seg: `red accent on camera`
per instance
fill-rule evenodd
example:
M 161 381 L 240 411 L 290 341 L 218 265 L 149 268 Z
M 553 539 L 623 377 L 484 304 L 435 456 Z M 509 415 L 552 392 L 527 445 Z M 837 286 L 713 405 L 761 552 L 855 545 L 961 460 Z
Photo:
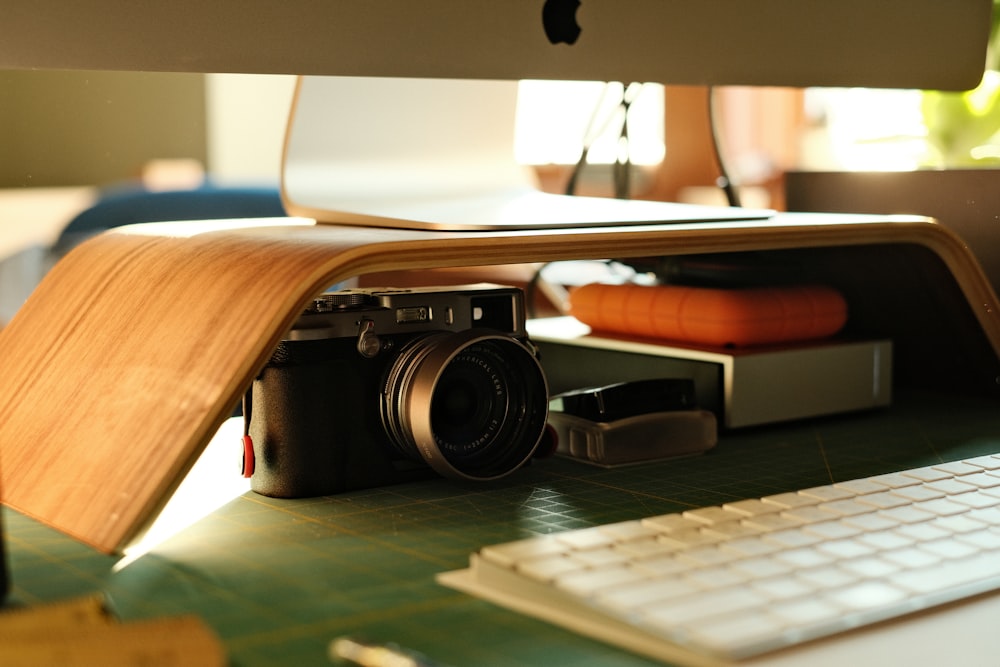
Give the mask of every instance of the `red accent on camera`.
M 244 435 L 242 439 L 243 450 L 242 465 L 242 469 L 241 471 L 244 478 L 249 478 L 253 475 L 255 462 L 252 437 L 249 435 Z

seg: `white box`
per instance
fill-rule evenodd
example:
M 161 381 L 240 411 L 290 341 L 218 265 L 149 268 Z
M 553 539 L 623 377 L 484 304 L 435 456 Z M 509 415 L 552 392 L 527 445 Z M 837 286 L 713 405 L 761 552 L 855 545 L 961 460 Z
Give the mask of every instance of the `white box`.
M 742 348 L 700 348 L 590 334 L 590 328 L 571 317 L 532 320 L 528 324 L 529 334 L 539 349 L 551 393 L 630 380 L 663 377 L 693 378 L 699 406 L 715 413 L 722 428 L 737 428 L 888 406 L 892 397 L 892 345 L 890 340 L 852 340 L 828 339 L 794 345 Z

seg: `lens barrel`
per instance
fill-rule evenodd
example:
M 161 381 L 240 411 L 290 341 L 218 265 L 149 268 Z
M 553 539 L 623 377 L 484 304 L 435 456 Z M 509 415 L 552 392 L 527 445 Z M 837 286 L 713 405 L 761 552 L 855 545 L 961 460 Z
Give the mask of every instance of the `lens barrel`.
M 471 329 L 456 333 L 434 333 L 415 340 L 403 349 L 390 368 L 383 395 L 383 423 L 394 445 L 406 456 L 423 460 L 441 475 L 452 478 L 476 480 L 495 479 L 509 474 L 531 458 L 543 434 L 547 417 L 548 395 L 546 380 L 534 353 L 524 344 L 508 335 L 483 329 Z

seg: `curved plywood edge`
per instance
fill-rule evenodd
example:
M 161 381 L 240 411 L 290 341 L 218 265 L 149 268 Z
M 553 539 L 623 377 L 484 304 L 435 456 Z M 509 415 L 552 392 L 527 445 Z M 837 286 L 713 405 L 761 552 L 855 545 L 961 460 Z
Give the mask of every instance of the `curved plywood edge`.
M 793 215 L 761 221 L 667 226 L 518 232 L 429 232 L 322 225 L 301 219 L 152 224 L 109 231 L 81 245 L 58 263 L 0 336 L 4 381 L 0 386 L 0 449 L 4 502 L 105 552 L 119 551 L 148 525 L 216 431 L 305 303 L 328 286 L 345 278 L 383 270 L 766 249 L 909 242 L 926 245 L 939 255 L 957 278 L 995 350 L 1000 352 L 995 296 L 970 253 L 956 236 L 923 219 Z

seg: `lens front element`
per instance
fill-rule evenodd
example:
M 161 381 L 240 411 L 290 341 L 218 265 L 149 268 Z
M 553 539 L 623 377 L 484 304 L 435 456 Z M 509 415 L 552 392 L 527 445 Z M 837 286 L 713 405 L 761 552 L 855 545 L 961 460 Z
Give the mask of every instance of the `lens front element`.
M 489 330 L 471 329 L 456 334 L 438 333 L 417 340 L 399 355 L 389 373 L 383 400 L 383 422 L 395 445 L 407 456 L 417 455 L 443 476 L 463 479 L 492 479 L 508 474 L 530 459 L 543 433 L 547 414 L 547 387 L 540 365 L 531 350 L 516 339 Z

